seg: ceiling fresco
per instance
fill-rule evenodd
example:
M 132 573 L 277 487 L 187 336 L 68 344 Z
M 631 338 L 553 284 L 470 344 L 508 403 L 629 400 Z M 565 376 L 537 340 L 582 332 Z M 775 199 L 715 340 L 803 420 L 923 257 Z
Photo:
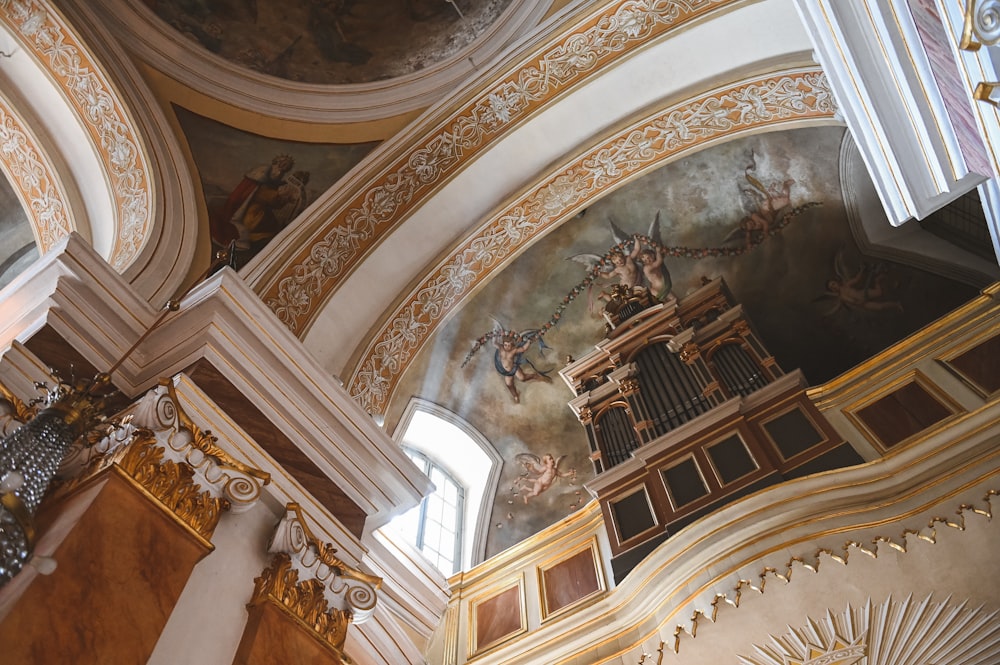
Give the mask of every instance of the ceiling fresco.
M 482 34 L 505 10 L 512 0 L 382 0 L 373 3 L 356 0 L 143 0 L 148 7 L 189 40 L 239 66 L 283 79 L 319 84 L 357 84 L 393 78 L 416 72 L 451 57 Z
M 0 288 L 5 286 L 33 262 L 38 258 L 39 254 L 29 220 L 9 181 L 0 172 Z
M 199 174 L 209 219 L 210 231 L 214 248 L 223 247 L 235 242 L 237 268 L 244 265 L 324 191 L 328 189 L 376 146 L 377 142 L 353 144 L 317 144 L 278 140 L 235 129 L 178 107 L 174 107 Z
M 801 369 L 811 384 L 825 382 L 977 294 L 976 289 L 911 267 L 863 256 L 852 236 L 838 178 L 843 127 L 818 127 L 746 137 L 719 145 L 670 164 L 615 191 L 541 238 L 479 291 L 433 335 L 403 377 L 386 417 L 388 423 L 396 423 L 410 396 L 419 396 L 458 414 L 489 439 L 504 460 L 499 491 L 494 501 L 486 556 L 492 556 L 573 512 L 590 498 L 583 485 L 593 474 L 585 432 L 566 403 L 574 396 L 557 373 L 570 356 L 578 358 L 604 337 L 603 301 L 614 283 L 638 284 L 680 298 L 716 277 L 723 277 L 783 370 Z M 502 346 L 503 332 L 520 334 L 511 346 Z

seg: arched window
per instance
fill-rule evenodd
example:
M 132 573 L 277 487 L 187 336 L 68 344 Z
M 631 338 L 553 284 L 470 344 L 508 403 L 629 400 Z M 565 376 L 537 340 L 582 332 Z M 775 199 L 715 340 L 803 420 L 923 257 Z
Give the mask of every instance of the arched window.
M 392 525 L 397 534 L 402 529 L 404 538 L 422 552 L 446 575 L 468 568 L 484 560 L 492 500 L 497 491 L 502 460 L 496 450 L 483 435 L 457 415 L 437 405 L 418 398 L 412 398 L 399 422 L 394 438 L 415 463 L 429 476 L 436 489 L 421 502 L 420 506 L 393 520 Z M 453 509 L 456 513 L 454 520 L 449 516 Z
M 419 451 L 403 448 L 408 456 L 433 482 L 435 489 L 433 493 L 423 498 L 420 504 L 397 519 L 397 526 L 408 541 L 413 544 L 446 576 L 458 571 L 461 562 L 463 527 L 465 508 L 465 488 L 441 466 Z

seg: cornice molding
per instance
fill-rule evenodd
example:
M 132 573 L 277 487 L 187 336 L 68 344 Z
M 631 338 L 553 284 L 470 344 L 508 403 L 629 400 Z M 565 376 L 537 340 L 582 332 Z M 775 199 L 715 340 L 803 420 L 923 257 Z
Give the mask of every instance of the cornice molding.
M 548 229 L 607 192 L 667 162 L 706 145 L 747 132 L 788 124 L 831 120 L 837 108 L 821 71 L 814 69 L 796 69 L 743 80 L 684 101 L 634 123 L 553 168 L 532 187 L 494 215 L 418 283 L 371 338 L 348 384 L 351 393 L 369 413 L 383 413 L 402 374 L 433 332 L 477 287 Z
M 260 406 L 262 414 L 281 430 L 289 432 L 299 449 L 367 515 L 366 528 L 375 529 L 401 510 L 415 505 L 432 488 L 429 480 L 303 347 L 231 269 L 223 269 L 198 286 L 181 302 L 179 311 L 165 319 L 116 370 L 113 383 L 128 396 L 136 395 L 158 384 L 161 377 L 175 377 L 200 359 L 207 359 L 245 396 Z M 77 235 L 73 233 L 14 280 L 3 303 L 5 318 L 0 323 L 0 350 L 48 325 L 97 368 L 112 367 L 159 315 Z M 265 454 L 240 455 L 277 478 L 276 468 L 265 465 Z M 31 293 L 30 299 L 17 295 Z

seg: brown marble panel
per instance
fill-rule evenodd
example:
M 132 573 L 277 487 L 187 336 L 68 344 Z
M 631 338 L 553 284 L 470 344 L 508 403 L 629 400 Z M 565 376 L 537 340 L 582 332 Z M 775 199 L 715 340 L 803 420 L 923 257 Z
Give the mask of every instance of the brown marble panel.
M 294 663 L 298 665 L 341 665 L 343 661 L 334 650 L 292 618 L 284 611 L 271 602 L 266 602 L 248 608 L 248 620 L 233 665 L 273 665 L 277 663 Z
M 195 564 L 211 550 L 115 470 L 109 471 L 53 506 L 43 504 L 39 522 L 42 532 L 64 536 L 51 553 L 59 564 L 51 576 L 34 575 L 0 624 L 0 654 L 4 663 L 72 663 L 77 664 L 146 663 Z
M 186 374 L 221 408 L 235 421 L 318 501 L 334 515 L 348 531 L 360 539 L 363 532 L 366 515 L 363 510 L 326 476 L 303 452 L 224 376 L 209 361 L 202 359 L 186 370 Z
M 949 361 L 950 365 L 974 383 L 982 392 L 986 396 L 1000 390 L 1000 335 L 996 335 L 981 343 Z
M 491 597 L 474 604 L 474 642 L 477 651 L 483 650 L 505 638 L 517 634 L 524 628 L 520 598 L 520 585 L 507 589 Z
M 893 392 L 856 412 L 857 416 L 883 444 L 887 449 L 914 435 L 924 430 L 951 415 L 951 410 L 939 401 L 922 386 L 915 382 L 911 382 L 900 387 Z
M 542 571 L 541 575 L 545 605 L 545 615 L 547 616 L 584 598 L 601 590 L 601 584 L 592 550 L 588 548 Z

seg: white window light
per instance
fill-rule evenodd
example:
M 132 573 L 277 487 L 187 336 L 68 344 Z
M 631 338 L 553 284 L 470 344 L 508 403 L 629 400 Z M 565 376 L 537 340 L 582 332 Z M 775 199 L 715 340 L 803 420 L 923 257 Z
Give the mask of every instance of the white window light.
M 434 554 L 423 551 L 431 562 L 450 560 L 456 564 L 450 569 L 441 569 L 447 576 L 460 569 L 466 569 L 484 560 L 492 501 L 496 493 L 503 459 L 485 437 L 457 415 L 433 403 L 415 397 L 408 405 L 396 430 L 396 439 L 418 466 L 428 474 L 438 490 L 423 500 L 419 506 L 392 521 L 393 527 L 404 531 L 408 541 L 419 549 L 425 549 L 428 539 L 440 538 L 433 546 Z M 447 507 L 453 504 L 459 493 L 463 493 L 464 507 L 456 518 L 456 555 L 443 553 L 453 541 L 437 532 L 440 525 L 451 525 L 451 521 L 443 516 Z M 420 529 L 421 514 L 431 517 L 433 523 Z

